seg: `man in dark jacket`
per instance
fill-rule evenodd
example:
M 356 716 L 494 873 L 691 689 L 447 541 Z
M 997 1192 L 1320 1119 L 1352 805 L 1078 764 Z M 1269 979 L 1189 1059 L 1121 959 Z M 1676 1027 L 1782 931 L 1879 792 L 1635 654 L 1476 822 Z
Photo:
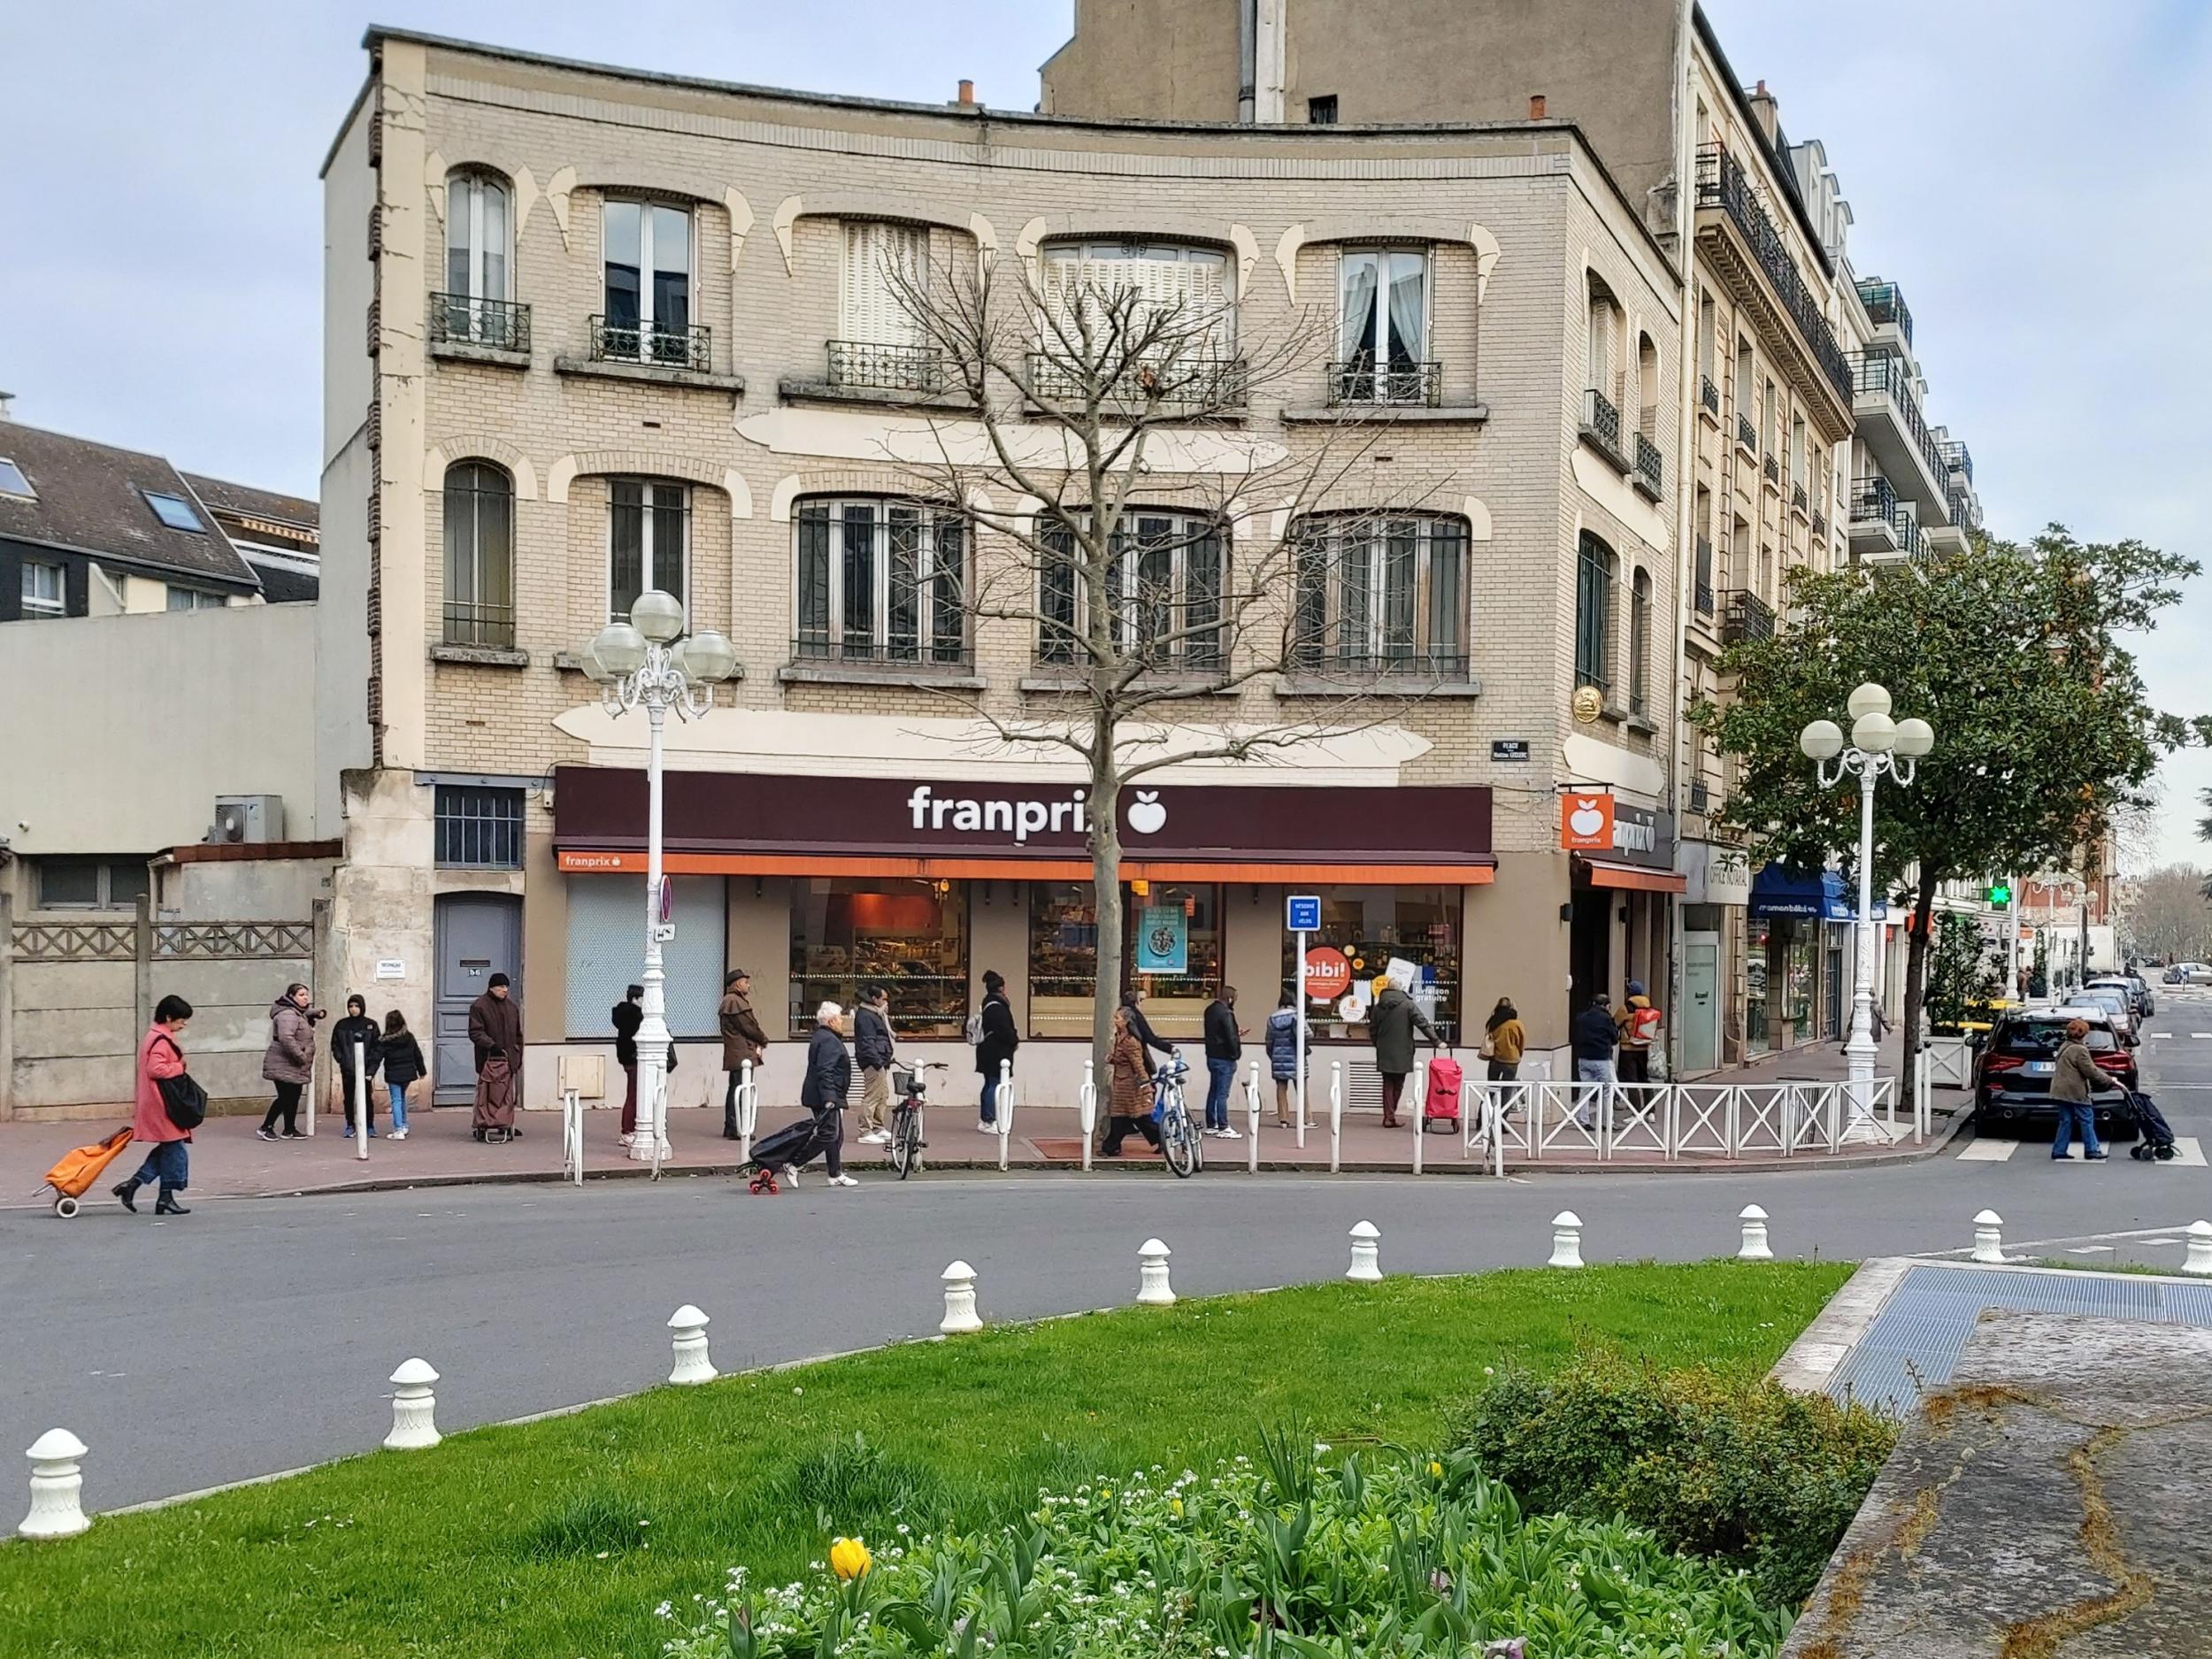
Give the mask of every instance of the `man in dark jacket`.
M 1437 1032 L 1412 998 L 1386 975 L 1376 981 L 1379 987 L 1369 1011 L 1368 1021 L 1377 1068 L 1382 1082 L 1382 1126 L 1389 1130 L 1399 1126 L 1398 1112 L 1406 1079 L 1414 1067 L 1416 1029 L 1426 1036 L 1433 1048 L 1440 1045 Z
M 513 1119 L 519 1102 L 523 1055 L 523 1031 L 518 1008 L 511 998 L 510 976 L 495 972 L 489 979 L 487 990 L 470 1005 L 467 1027 L 473 1051 L 478 1083 L 472 1135 L 481 1141 L 494 1130 L 518 1136 Z
M 817 1127 L 816 1141 L 825 1156 L 829 1186 L 855 1187 L 858 1182 L 844 1173 L 841 1157 L 841 1118 L 851 1083 L 852 1060 L 836 1027 L 844 1012 L 837 1003 L 826 1002 L 818 1009 L 816 1026 L 810 1038 L 800 1103 L 814 1116 Z M 796 1161 L 784 1171 L 792 1185 L 797 1186 Z
M 628 1145 L 635 1133 L 637 1110 L 637 1076 L 638 1053 L 636 1037 L 643 1018 L 641 1005 L 642 987 L 634 984 L 626 987 L 625 999 L 612 1006 L 610 1019 L 616 1034 L 616 1058 L 626 1077 L 626 1094 L 620 1122 L 620 1144 Z
M 724 1139 L 740 1140 L 737 1117 L 737 1097 L 742 1067 L 749 1060 L 757 1068 L 764 1056 L 766 1036 L 756 1016 L 750 1000 L 750 974 L 741 968 L 731 971 L 726 977 L 725 992 L 718 1010 L 718 1024 L 723 1044 L 723 1064 L 728 1075 L 726 1091 Z
M 1599 991 L 1571 1023 L 1570 1038 L 1578 1081 L 1600 1086 L 1579 1090 L 1575 1118 L 1585 1129 L 1595 1129 L 1601 1102 L 1609 1114 L 1612 1087 L 1616 1080 L 1615 1051 L 1620 1039 L 1620 1030 L 1605 994 Z
M 1237 1066 L 1241 1055 L 1242 1033 L 1237 1024 L 1234 1012 L 1237 992 L 1233 986 L 1225 986 L 1219 997 L 1208 1004 L 1203 1016 L 1203 1035 L 1209 1077 L 1209 1089 L 1205 1110 L 1205 1134 L 1216 1138 L 1240 1139 L 1243 1138 L 1229 1123 L 1229 1102 Z
M 888 993 L 881 985 L 865 987 L 854 1014 L 854 1059 L 861 1070 L 863 1080 L 859 1141 L 867 1144 L 884 1144 L 889 1141 L 889 1122 L 892 1108 L 890 1071 L 894 1058 L 894 1039 L 888 1016 Z
M 344 1017 L 332 1026 L 329 1048 L 343 1083 L 345 1108 L 344 1138 L 354 1138 L 357 1109 L 371 1136 L 374 1135 L 376 1091 L 373 1084 L 382 1063 L 381 1032 L 376 1022 L 366 1016 L 365 999 L 357 994 L 348 996 Z M 362 1048 L 364 1088 L 357 1095 L 356 1047 Z

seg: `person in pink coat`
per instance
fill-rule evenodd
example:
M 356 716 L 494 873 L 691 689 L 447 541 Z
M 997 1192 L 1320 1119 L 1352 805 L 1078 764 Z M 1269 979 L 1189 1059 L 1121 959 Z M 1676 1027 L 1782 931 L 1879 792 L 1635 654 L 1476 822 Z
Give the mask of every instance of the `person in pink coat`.
M 162 998 L 138 1052 L 133 1137 L 151 1146 L 139 1171 L 111 1190 L 127 1210 L 135 1212 L 134 1195 L 141 1186 L 157 1182 L 158 1191 L 155 1214 L 180 1216 L 190 1213 L 175 1197 L 188 1185 L 190 1133 L 171 1121 L 160 1088 L 160 1081 L 184 1074 L 187 1069 L 179 1038 L 194 1013 L 190 1003 L 173 994 Z

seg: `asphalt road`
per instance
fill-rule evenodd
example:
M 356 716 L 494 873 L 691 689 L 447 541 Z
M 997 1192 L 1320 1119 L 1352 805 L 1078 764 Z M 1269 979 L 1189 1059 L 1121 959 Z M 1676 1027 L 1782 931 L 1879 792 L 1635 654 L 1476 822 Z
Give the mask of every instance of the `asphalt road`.
M 0 1448 L 20 1448 L 57 1425 L 87 1440 L 87 1504 L 99 1510 L 373 1448 L 389 1425 L 388 1376 L 401 1359 L 420 1354 L 441 1371 L 438 1419 L 449 1430 L 627 1393 L 666 1377 L 669 1313 L 687 1301 L 709 1311 L 714 1362 L 725 1371 L 834 1352 L 934 1330 L 943 1265 L 958 1256 L 975 1265 L 986 1318 L 1017 1318 L 1127 1302 L 1135 1292 L 1137 1245 L 1155 1233 L 1171 1245 L 1174 1284 L 1186 1295 L 1325 1279 L 1344 1271 L 1348 1226 L 1366 1217 L 1381 1228 L 1385 1271 L 1435 1273 L 1542 1262 L 1557 1210 L 1580 1213 L 1588 1260 L 1691 1259 L 1733 1252 L 1741 1206 L 1764 1206 L 1778 1255 L 1833 1258 L 1966 1248 L 1975 1212 L 1992 1206 L 2004 1215 L 2008 1250 L 2177 1266 L 2177 1228 L 2212 1211 L 2212 1170 L 2128 1161 L 2056 1165 L 2032 1144 L 2004 1163 L 1956 1157 L 1870 1170 L 1544 1177 L 1504 1184 L 1463 1179 L 1201 1176 L 1082 1182 L 1055 1175 L 928 1178 L 757 1199 L 724 1180 L 470 1188 L 287 1199 L 201 1200 L 190 1219 L 162 1224 L 101 1205 L 65 1225 L 38 1211 L 0 1214 L 0 1300 L 8 1335 L 0 1366 Z M 2177 1130 L 2212 1148 L 2212 995 L 2166 1000 L 2145 1045 L 2146 1077 Z

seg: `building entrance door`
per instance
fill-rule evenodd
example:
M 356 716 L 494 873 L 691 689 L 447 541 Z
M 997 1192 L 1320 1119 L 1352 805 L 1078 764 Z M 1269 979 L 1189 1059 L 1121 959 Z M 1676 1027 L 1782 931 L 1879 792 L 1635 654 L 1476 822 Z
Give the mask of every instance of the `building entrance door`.
M 1588 1006 L 1594 995 L 1605 990 L 1617 1001 L 1619 992 L 1610 985 L 1611 970 L 1610 949 L 1615 896 L 1611 889 L 1581 888 L 1575 891 L 1571 927 L 1570 967 L 1571 986 L 1569 1018 Z
M 475 1085 L 473 1054 L 467 1030 L 469 1005 L 486 990 L 493 972 L 506 972 L 511 981 L 510 996 L 522 1002 L 521 910 L 520 899 L 506 895 L 449 894 L 437 897 L 434 914 L 435 944 L 434 1102 L 439 1105 L 466 1103 L 473 1098 Z
M 1681 1030 L 1680 1071 L 1686 1076 L 1717 1070 L 1720 1061 L 1719 934 L 1712 933 L 1689 933 L 1684 936 L 1684 1006 Z

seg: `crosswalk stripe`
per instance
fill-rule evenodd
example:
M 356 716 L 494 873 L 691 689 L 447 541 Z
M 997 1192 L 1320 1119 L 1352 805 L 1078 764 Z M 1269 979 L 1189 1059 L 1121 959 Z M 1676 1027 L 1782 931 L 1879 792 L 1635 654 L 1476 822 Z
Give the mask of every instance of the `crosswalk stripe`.
M 2212 1041 L 2212 1032 L 2191 1032 L 2190 1036 L 2194 1040 Z
M 2194 1136 L 2177 1136 L 2174 1142 L 2177 1156 L 2172 1162 L 2185 1166 L 2207 1167 L 2208 1161 L 2199 1138 Z
M 1999 1139 L 1976 1139 L 1966 1145 L 1957 1156 L 1961 1161 L 2007 1161 L 2012 1157 L 2022 1143 L 2018 1140 Z

